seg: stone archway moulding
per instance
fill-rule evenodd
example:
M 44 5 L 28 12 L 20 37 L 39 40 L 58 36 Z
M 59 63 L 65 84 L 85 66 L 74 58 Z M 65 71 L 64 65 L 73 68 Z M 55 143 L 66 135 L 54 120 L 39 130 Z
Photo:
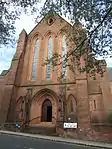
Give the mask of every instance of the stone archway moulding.
M 57 115 L 57 104 L 58 98 L 55 92 L 49 89 L 43 89 L 39 91 L 33 96 L 31 106 L 30 120 L 31 119 L 35 118 L 33 117 L 38 117 L 38 119 L 37 123 L 41 123 L 41 118 L 42 114 L 41 110 L 42 112 L 42 106 L 43 102 L 47 99 L 49 99 L 52 104 L 52 123 L 54 124 L 56 123 Z

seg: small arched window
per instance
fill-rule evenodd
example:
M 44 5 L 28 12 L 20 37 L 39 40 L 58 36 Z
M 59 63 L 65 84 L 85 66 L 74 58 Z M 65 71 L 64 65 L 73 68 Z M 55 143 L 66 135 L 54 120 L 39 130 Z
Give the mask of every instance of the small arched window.
M 65 79 L 66 71 L 66 60 L 65 62 L 66 54 L 66 39 L 65 34 L 62 38 L 62 73 L 64 76 Z
M 68 99 L 68 105 L 67 103 L 68 107 L 68 113 L 76 112 L 76 101 L 73 95 L 70 95 Z
M 48 41 L 48 50 L 47 54 L 48 60 L 52 57 L 52 40 L 51 37 Z M 51 64 L 49 64 L 51 63 L 47 64 L 46 69 L 46 79 L 50 79 L 51 75 Z
M 39 44 L 39 40 L 37 40 L 35 44 L 34 50 L 34 54 L 32 66 L 32 70 L 31 79 L 33 80 L 37 79 L 36 78 L 37 73 L 36 75 L 37 70 L 37 66 L 38 56 Z
M 74 107 L 73 102 L 74 101 L 70 100 L 70 113 L 73 112 L 74 112 Z
M 94 110 L 96 110 L 96 100 L 94 100 Z

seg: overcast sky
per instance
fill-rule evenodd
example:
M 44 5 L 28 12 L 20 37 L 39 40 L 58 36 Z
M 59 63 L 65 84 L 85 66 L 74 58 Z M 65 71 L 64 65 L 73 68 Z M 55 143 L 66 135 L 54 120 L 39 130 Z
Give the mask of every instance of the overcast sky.
M 20 20 L 17 20 L 15 24 L 16 28 L 16 37 L 18 40 L 19 35 L 23 28 L 25 29 L 28 34 L 34 27 L 36 25 L 34 20 L 34 16 L 28 16 L 24 14 L 23 13 L 20 17 Z M 1 50 L 0 51 L 1 51 L 0 56 L 0 73 L 4 70 L 10 69 L 9 68 L 11 64 L 11 61 L 16 50 L 16 45 L 15 48 L 10 48 L 12 47 L 5 48 L 5 47 Z M 107 63 L 107 64 L 110 68 L 110 65 L 112 68 L 112 59 L 108 59 L 110 58 L 106 59 Z

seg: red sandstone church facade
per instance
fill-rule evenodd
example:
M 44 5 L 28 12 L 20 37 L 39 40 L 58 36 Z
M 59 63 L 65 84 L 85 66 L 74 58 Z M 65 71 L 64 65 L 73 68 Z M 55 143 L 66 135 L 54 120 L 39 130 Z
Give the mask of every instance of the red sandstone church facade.
M 24 30 L 20 33 L 18 42 L 16 52 L 12 60 L 11 66 L 8 72 L 0 76 L 0 123 L 11 122 L 19 122 L 27 120 L 26 112 L 28 115 L 29 125 L 46 124 L 53 125 L 56 127 L 59 123 L 63 123 L 64 114 L 66 114 L 66 118 L 71 117 L 71 120 L 78 123 L 78 127 L 89 127 L 93 119 L 97 117 L 101 121 L 105 118 L 109 110 L 112 106 L 112 101 L 110 87 L 108 81 L 107 71 L 104 77 L 96 80 L 92 80 L 88 77 L 87 77 L 86 73 L 82 74 L 78 73 L 76 69 L 75 78 L 71 71 L 67 69 L 65 70 L 60 66 L 60 71 L 54 71 L 50 65 L 42 66 L 43 63 L 46 57 L 50 57 L 53 53 L 57 52 L 60 54 L 64 54 L 69 48 L 66 43 L 66 33 L 60 31 L 66 26 L 72 28 L 72 26 L 58 15 L 53 15 L 55 16 L 45 18 L 40 21 L 32 31 L 28 35 Z M 57 79 L 61 71 L 66 71 L 66 82 L 60 83 Z M 25 112 L 26 106 L 29 107 L 29 111 Z M 62 97 L 63 91 L 66 96 Z M 66 108 L 63 107 L 66 106 Z

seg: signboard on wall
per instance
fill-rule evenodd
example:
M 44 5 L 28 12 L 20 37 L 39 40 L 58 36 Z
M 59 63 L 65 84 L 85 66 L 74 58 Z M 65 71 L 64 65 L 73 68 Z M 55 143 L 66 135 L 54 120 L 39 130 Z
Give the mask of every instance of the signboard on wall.
M 77 123 L 64 123 L 64 128 L 77 128 Z

